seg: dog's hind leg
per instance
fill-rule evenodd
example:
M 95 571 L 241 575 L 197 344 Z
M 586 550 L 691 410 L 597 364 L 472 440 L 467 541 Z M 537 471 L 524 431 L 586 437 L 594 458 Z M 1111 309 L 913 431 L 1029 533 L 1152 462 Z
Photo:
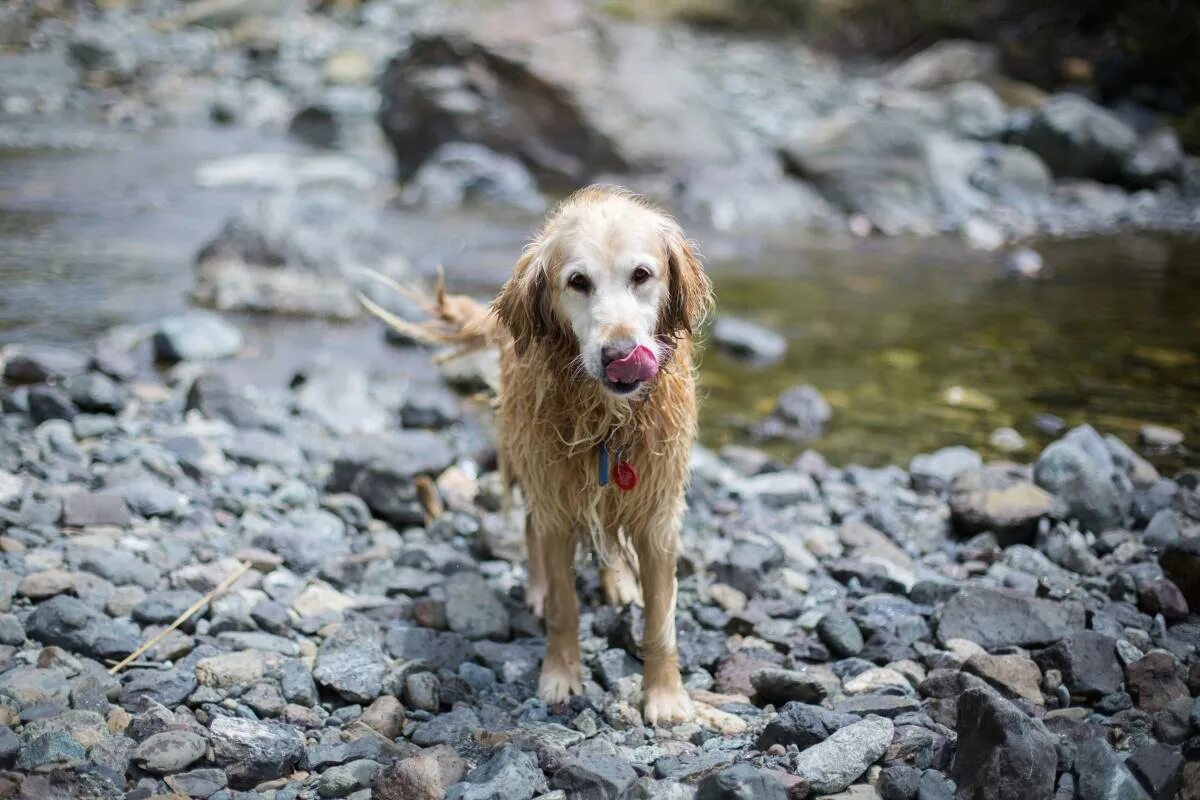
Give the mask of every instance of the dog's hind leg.
M 691 702 L 683 686 L 678 666 L 675 619 L 677 554 L 680 513 L 664 519 L 660 514 L 651 519 L 645 529 L 632 531 L 634 544 L 637 550 L 645 607 L 645 622 L 642 647 L 644 666 L 644 718 L 647 725 L 667 725 L 689 720 L 693 714 Z
M 535 536 L 542 552 L 548 590 L 546 595 L 545 620 L 547 632 L 546 653 L 539 681 L 538 696 L 550 706 L 565 702 L 571 693 L 582 692 L 582 677 L 579 635 L 579 611 L 574 566 L 576 543 L 574 532 L 568 523 L 557 527 L 541 527 L 549 519 L 536 513 L 532 518 L 539 526 Z
M 544 606 L 548 590 L 544 552 L 542 544 L 539 539 L 538 530 L 533 521 L 531 513 L 527 513 L 525 521 L 525 538 L 528 556 L 528 578 L 525 591 L 525 603 L 536 616 L 542 617 L 544 612 Z

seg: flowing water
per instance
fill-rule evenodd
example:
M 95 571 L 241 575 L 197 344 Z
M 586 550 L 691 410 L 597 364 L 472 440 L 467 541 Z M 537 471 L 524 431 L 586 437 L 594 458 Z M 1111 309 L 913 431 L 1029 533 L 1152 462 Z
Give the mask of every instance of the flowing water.
M 786 335 L 790 346 L 784 362 L 767 368 L 749 368 L 710 349 L 700 372 L 705 395 L 701 435 L 712 446 L 745 439 L 745 423 L 769 411 L 780 390 L 801 382 L 818 386 L 835 409 L 825 436 L 810 443 L 835 463 L 905 463 L 915 453 L 957 443 L 988 451 L 988 435 L 999 426 L 1013 426 L 1029 444 L 1016 458 L 1030 459 L 1049 437 L 1033 425 L 1037 415 L 1054 414 L 1070 424 L 1086 421 L 1133 442 L 1140 424 L 1153 421 L 1183 430 L 1194 447 L 1200 440 L 1200 240 L 1128 235 L 1106 239 L 1038 242 L 1048 273 L 1036 281 L 1005 277 L 994 257 L 968 252 L 956 242 L 903 240 L 765 242 L 716 240 L 695 232 L 707 247 L 721 312 L 758 320 Z M 106 134 L 80 150 L 0 151 L 0 343 L 31 341 L 81 344 L 113 324 L 150 321 L 186 307 L 193 253 L 252 192 L 199 189 L 191 178 L 197 162 L 228 154 L 295 148 L 243 132 L 160 131 L 150 134 Z M 456 282 L 483 293 L 498 284 L 534 220 L 499 220 L 479 214 L 415 216 L 396 211 L 394 221 L 418 270 L 427 274 L 441 262 Z M 417 359 L 380 347 L 377 327 L 243 320 L 257 349 L 278 366 L 302 361 L 316 348 L 344 354 L 360 353 L 374 365 L 412 370 Z M 1167 468 L 1200 464 L 1196 454 L 1174 454 L 1157 460 Z M 803 445 L 768 444 L 779 456 L 793 456 Z M 286 381 L 287 367 L 262 373 Z

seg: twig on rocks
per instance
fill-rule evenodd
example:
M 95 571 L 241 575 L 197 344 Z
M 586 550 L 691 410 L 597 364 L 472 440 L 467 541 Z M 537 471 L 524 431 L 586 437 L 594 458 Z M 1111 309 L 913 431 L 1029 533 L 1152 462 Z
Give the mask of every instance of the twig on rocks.
M 228 576 L 209 592 L 182 613 L 166 628 L 141 645 L 138 649 L 109 669 L 110 674 L 116 674 L 154 646 L 176 629 L 216 597 L 227 590 L 246 572 L 252 567 L 252 562 L 244 561 Z

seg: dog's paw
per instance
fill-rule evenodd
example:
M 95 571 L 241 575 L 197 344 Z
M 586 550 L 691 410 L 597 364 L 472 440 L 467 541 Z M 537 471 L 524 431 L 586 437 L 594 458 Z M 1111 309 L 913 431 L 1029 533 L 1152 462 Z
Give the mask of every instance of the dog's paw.
M 628 566 L 622 563 L 618 566 L 608 567 L 601 570 L 601 582 L 606 601 L 610 605 L 620 608 L 631 604 L 642 605 L 642 598 L 639 585 L 635 576 Z
M 542 585 L 528 584 L 525 591 L 525 604 L 536 617 L 541 618 L 544 616 L 544 607 L 546 598 L 548 593 L 546 586 Z
M 543 665 L 539 680 L 538 693 L 540 699 L 548 705 L 555 705 L 566 702 L 572 693 L 578 694 L 582 692 L 581 668 L 577 665 L 569 665 L 547 660 Z
M 694 709 L 691 701 L 681 684 L 668 687 L 650 687 L 645 690 L 644 699 L 643 717 L 647 725 L 664 727 L 689 721 L 694 717 Z

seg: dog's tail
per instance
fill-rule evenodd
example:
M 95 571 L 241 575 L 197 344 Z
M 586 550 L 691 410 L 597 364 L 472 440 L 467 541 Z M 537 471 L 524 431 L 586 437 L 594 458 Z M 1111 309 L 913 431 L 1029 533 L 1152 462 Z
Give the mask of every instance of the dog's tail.
M 467 296 L 446 293 L 444 272 L 439 268 L 433 298 L 422 291 L 399 283 L 387 276 L 372 270 L 362 270 L 365 274 L 415 303 L 430 319 L 417 322 L 408 321 L 385 309 L 360 290 L 356 290 L 357 299 L 370 312 L 398 332 L 415 340 L 429 345 L 449 345 L 455 348 L 450 357 L 498 344 L 499 322 L 487 306 Z

